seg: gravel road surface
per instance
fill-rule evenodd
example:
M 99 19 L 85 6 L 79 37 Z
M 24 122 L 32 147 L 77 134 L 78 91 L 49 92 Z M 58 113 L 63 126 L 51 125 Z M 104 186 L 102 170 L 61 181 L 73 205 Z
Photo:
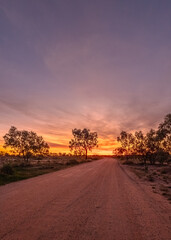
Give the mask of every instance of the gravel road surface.
M 122 168 L 116 160 L 108 158 L 80 165 L 74 167 L 26 180 L 6 185 L 0 187 L 0 239 L 7 240 L 106 240 L 170 240 L 171 238 L 169 215 L 171 208 L 168 202 L 161 196 L 152 192 L 144 185 Z

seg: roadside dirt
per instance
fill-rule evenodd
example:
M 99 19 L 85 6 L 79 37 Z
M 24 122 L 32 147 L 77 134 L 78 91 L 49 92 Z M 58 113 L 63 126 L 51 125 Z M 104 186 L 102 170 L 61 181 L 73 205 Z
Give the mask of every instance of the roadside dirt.
M 138 176 L 141 183 L 151 187 L 152 191 L 157 194 L 161 194 L 164 197 L 171 203 L 171 165 L 166 166 L 153 165 L 149 165 L 148 168 L 148 172 L 145 171 L 143 166 L 133 165 L 131 166 L 121 166 L 124 168 L 133 172 Z
M 103 159 L 101 160 L 76 166 L 71 168 L 48 174 L 0 187 L 0 239 L 5 240 L 48 240 L 46 239 L 55 240 L 170 240 L 171 233 L 170 230 L 170 220 L 171 206 L 163 196 L 153 193 L 149 187 L 142 183 L 136 175 L 129 171 L 124 167 L 120 166 L 116 160 L 112 159 Z

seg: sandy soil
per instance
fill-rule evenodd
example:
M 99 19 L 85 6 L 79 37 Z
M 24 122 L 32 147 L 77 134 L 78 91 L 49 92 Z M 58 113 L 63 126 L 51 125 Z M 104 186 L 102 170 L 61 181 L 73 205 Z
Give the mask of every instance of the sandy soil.
M 39 240 L 43 239 L 70 240 L 169 240 L 171 235 L 169 230 L 170 224 L 169 216 L 171 208 L 167 200 L 160 195 L 154 193 L 146 186 L 142 184 L 134 174 L 130 174 L 113 159 L 104 159 L 80 165 L 67 169 L 15 183 L 0 187 L 0 239 L 7 240 L 7 239 L 20 240 Z
M 135 173 L 140 179 L 141 183 L 151 186 L 152 190 L 154 193 L 163 195 L 163 197 L 165 197 L 171 204 L 171 165 L 164 166 L 156 165 L 149 165 L 148 168 L 148 172 L 144 171 L 144 166 L 132 165 L 131 166 L 122 166 L 123 169 L 125 167 L 125 170 L 129 170 L 128 169 Z

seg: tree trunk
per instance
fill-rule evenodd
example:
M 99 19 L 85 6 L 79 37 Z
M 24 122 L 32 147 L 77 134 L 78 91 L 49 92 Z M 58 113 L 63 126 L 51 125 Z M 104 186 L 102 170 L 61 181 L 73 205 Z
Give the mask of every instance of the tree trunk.
M 25 154 L 23 152 L 23 158 L 25 163 Z
M 87 159 L 87 149 L 85 149 L 86 153 L 86 161 Z

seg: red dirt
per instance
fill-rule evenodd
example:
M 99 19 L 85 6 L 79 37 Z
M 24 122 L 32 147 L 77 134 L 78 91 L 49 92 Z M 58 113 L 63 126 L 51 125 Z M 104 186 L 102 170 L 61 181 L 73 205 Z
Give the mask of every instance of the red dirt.
M 80 165 L 67 169 L 15 183 L 0 187 L 0 239 L 7 240 L 7 239 L 18 240 L 83 240 L 170 240 L 171 234 L 169 230 L 170 223 L 169 219 L 169 215 L 171 208 L 168 202 L 161 196 L 154 193 L 144 186 L 135 178 L 129 176 L 119 165 L 115 159 L 103 159 L 98 161 Z

